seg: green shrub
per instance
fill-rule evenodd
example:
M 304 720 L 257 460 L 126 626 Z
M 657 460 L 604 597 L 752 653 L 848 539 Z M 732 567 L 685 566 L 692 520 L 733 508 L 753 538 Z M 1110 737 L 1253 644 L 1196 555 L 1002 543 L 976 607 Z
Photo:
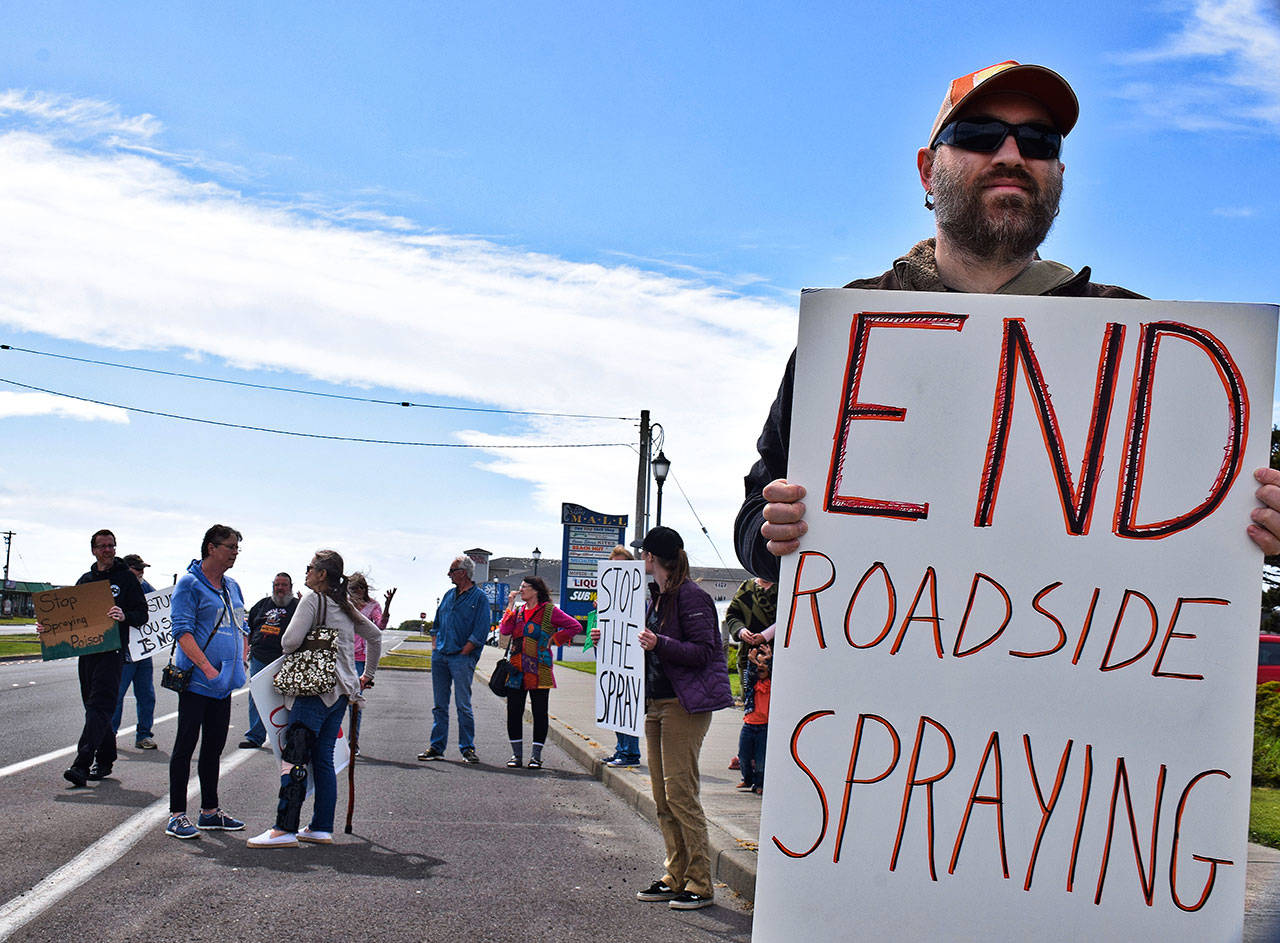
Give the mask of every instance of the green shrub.
M 1280 786 L 1280 682 L 1269 682 L 1257 686 L 1255 706 L 1255 721 L 1253 759 L 1253 785 L 1258 786 Z

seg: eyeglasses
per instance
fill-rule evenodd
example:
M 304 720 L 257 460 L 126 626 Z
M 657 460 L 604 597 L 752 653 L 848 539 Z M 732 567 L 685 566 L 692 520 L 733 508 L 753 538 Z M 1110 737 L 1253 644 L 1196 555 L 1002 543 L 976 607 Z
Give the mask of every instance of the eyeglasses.
M 319 569 L 319 567 L 315 565 L 310 565 L 310 564 L 305 567 L 305 572 L 309 573 L 315 570 Z
M 465 567 L 452 567 L 447 571 L 447 575 L 450 576 L 455 572 L 459 572 L 460 571 L 465 572 Z
M 1011 124 L 996 118 L 973 118 L 958 120 L 946 126 L 936 140 L 936 144 L 947 144 L 966 150 L 982 153 L 992 153 L 1000 148 L 1008 135 L 1013 134 L 1019 152 L 1023 158 L 1045 160 L 1058 158 L 1061 150 L 1062 134 L 1044 125 L 1030 124 Z
M 220 543 L 215 545 L 236 553 L 238 553 L 239 548 L 239 544 L 230 544 Z

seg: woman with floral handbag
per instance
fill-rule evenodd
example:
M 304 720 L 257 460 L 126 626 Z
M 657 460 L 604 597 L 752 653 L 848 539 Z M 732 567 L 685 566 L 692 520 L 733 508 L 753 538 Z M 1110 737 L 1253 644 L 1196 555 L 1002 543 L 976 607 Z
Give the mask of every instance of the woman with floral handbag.
M 363 689 L 372 683 L 381 652 L 381 630 L 357 611 L 350 601 L 342 557 L 334 550 L 319 550 L 307 568 L 305 583 L 312 592 L 301 600 L 281 639 L 286 661 L 277 678 L 277 689 L 287 669 L 292 682 L 282 690 L 290 716 L 282 750 L 281 781 L 275 826 L 247 841 L 249 848 L 296 847 L 300 841 L 322 844 L 332 844 L 337 791 L 333 751 L 349 701 L 360 700 Z M 301 810 L 306 794 L 309 763 L 314 773 L 314 810 L 309 826 L 300 828 Z M 367 658 L 363 675 L 356 675 L 353 641 L 357 633 L 366 640 Z
M 551 646 L 568 642 L 583 629 L 579 622 L 552 603 L 545 581 L 535 575 L 522 580 L 518 593 L 523 605 L 506 613 L 499 627 L 500 634 L 513 637 L 509 657 L 513 669 L 508 681 L 507 726 L 513 753 L 506 766 L 517 769 L 522 765 L 523 743 L 523 719 L 526 696 L 530 702 L 533 718 L 533 735 L 528 769 L 539 769 L 542 765 L 542 751 L 549 727 L 548 710 L 549 690 L 555 686 L 552 665 Z

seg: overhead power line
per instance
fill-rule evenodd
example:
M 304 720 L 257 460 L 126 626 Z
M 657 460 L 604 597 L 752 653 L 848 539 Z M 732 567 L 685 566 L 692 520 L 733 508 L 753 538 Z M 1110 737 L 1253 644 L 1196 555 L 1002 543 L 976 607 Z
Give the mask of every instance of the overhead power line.
M 380 405 L 492 414 L 637 422 L 639 417 L 609 416 L 605 415 L 474 407 L 406 401 L 397 401 L 343 394 L 330 393 L 276 385 L 261 384 L 144 367 L 137 365 L 67 355 L 4 344 L 0 344 L 1 349 L 91 365 L 244 388 Z
M 564 443 L 542 444 L 479 444 L 448 442 L 431 442 L 394 440 L 312 433 L 243 424 L 189 416 L 113 403 L 22 383 L 0 376 L 0 382 L 11 386 L 101 406 L 119 409 L 135 413 L 226 428 L 260 432 L 271 434 L 303 438 L 356 443 L 435 448 L 514 449 L 586 448 L 629 447 L 631 443 Z

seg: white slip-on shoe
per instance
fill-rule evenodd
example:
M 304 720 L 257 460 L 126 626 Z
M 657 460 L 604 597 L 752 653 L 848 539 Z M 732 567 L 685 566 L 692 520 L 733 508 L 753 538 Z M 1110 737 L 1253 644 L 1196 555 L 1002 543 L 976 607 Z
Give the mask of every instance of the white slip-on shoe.
M 268 829 L 259 835 L 255 836 L 247 841 L 247 846 L 253 848 L 271 848 L 298 847 L 298 836 L 287 832 L 273 836 L 273 829 Z
M 298 832 L 296 836 L 298 841 L 319 844 L 333 844 L 333 836 L 332 832 L 313 830 L 308 827 L 303 827 Z

